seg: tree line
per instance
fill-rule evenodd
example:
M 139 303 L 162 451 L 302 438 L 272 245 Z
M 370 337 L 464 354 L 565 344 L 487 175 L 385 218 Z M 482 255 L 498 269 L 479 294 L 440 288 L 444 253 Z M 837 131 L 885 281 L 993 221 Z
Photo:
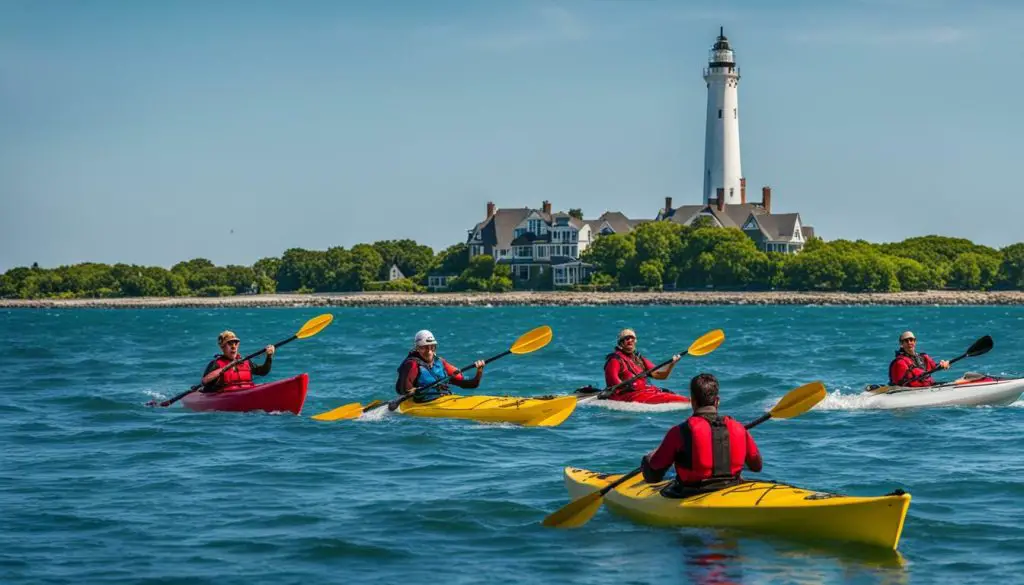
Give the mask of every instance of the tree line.
M 936 236 L 913 237 L 899 242 L 878 244 L 862 241 L 810 239 L 799 254 L 764 252 L 739 229 L 712 227 L 701 217 L 690 226 L 661 222 L 644 223 L 629 233 L 601 236 L 583 255 L 583 260 L 593 264 L 597 270 L 591 281 L 591 286 L 609 288 L 639 286 L 654 288 L 698 289 L 710 287 L 723 289 L 888 292 L 930 290 L 948 288 L 965 290 L 1024 289 L 1024 242 L 998 249 L 976 244 L 967 239 Z
M 612 290 L 625 288 L 674 289 L 794 290 L 888 292 L 950 288 L 965 290 L 1024 289 L 1024 242 L 996 250 L 964 239 L 935 236 L 916 237 L 893 243 L 811 239 L 800 254 L 765 253 L 739 229 L 714 227 L 702 217 L 689 227 L 667 222 L 645 222 L 629 233 L 600 236 L 581 258 L 595 267 L 589 284 L 576 288 Z M 33 266 L 14 268 L 0 275 L 0 298 L 98 298 L 152 296 L 222 296 L 248 293 L 373 291 L 380 290 L 419 292 L 425 290 L 430 273 L 456 275 L 448 281 L 449 290 L 507 291 L 514 288 L 509 267 L 484 254 L 469 260 L 467 245 L 458 243 L 436 254 L 431 247 L 406 239 L 330 248 L 322 251 L 293 248 L 276 257 L 262 258 L 250 266 L 234 265 L 218 266 L 203 257 L 177 263 L 170 268 L 121 264 L 85 263 L 48 269 Z M 549 274 L 520 285 L 532 288 L 552 288 Z M 391 265 L 397 265 L 405 278 L 388 280 Z

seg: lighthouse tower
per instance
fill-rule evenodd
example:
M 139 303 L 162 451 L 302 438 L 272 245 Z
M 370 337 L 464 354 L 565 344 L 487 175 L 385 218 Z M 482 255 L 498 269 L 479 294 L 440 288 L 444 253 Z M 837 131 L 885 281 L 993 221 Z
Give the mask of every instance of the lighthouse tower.
M 722 189 L 725 204 L 741 204 L 741 167 L 738 110 L 738 83 L 740 76 L 730 44 L 724 33 L 724 26 L 710 52 L 709 65 L 702 73 L 708 89 L 707 100 L 703 201 L 707 205 L 710 199 L 717 198 L 718 189 Z

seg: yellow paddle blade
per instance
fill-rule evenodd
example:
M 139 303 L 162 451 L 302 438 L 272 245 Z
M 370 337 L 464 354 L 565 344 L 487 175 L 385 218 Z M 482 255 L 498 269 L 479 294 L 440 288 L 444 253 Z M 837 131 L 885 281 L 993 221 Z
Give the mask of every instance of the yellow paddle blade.
M 546 527 L 575 528 L 583 525 L 589 521 L 601 506 L 603 502 L 603 497 L 600 491 L 596 491 L 571 502 L 544 518 L 542 525 Z
M 320 421 L 333 421 L 358 418 L 362 414 L 363 410 L 361 403 L 350 403 L 322 413 L 311 416 L 312 419 Z
M 724 332 L 720 329 L 716 329 L 705 334 L 693 342 L 686 353 L 693 356 L 702 356 L 712 352 L 722 344 L 725 338 Z
M 518 355 L 530 353 L 546 346 L 552 340 L 553 334 L 551 327 L 545 325 L 534 329 L 524 334 L 517 339 L 510 349 L 510 352 Z
M 333 320 L 333 315 L 328 313 L 329 314 L 323 314 L 313 318 L 306 322 L 296 335 L 297 338 L 302 339 L 310 337 L 318 333 L 330 324 Z
M 823 384 L 819 381 L 815 381 L 792 390 L 783 397 L 768 413 L 774 418 L 791 418 L 804 413 L 824 399 L 827 393 Z

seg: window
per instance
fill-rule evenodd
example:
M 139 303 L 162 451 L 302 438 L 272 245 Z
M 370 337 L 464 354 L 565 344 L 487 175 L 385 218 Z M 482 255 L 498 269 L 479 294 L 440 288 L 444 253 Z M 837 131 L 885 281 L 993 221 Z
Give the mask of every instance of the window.
M 574 245 L 575 246 L 571 246 L 571 253 L 570 255 L 575 258 L 578 257 L 578 247 Z
M 517 238 L 521 236 L 526 232 L 526 228 L 516 228 L 514 231 L 514 235 L 513 239 Z
M 738 118 L 737 110 L 735 107 L 733 110 L 734 115 L 734 119 Z
M 527 265 L 520 265 L 516 267 L 516 273 L 519 279 L 524 280 L 528 280 L 530 277 L 530 267 Z
M 718 118 L 721 119 L 722 119 L 722 115 L 723 113 L 722 109 L 718 109 Z
M 537 249 L 537 257 L 540 258 L 547 258 L 549 250 L 548 251 L 548 246 L 538 246 Z
M 541 232 L 541 220 L 537 219 L 532 219 L 528 221 L 528 231 L 533 233 L 540 234 Z
M 574 231 L 570 232 L 570 241 L 573 242 L 577 242 L 578 240 L 578 232 Z
M 564 268 L 554 268 L 553 283 L 556 285 L 564 285 L 568 284 L 566 272 Z

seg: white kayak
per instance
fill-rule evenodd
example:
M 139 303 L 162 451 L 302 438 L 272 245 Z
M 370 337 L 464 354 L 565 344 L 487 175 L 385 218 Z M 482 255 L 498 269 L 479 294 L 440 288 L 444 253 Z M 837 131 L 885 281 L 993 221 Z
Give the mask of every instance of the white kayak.
M 866 406 L 883 409 L 894 409 L 945 406 L 1005 406 L 1017 401 L 1024 390 L 1024 378 L 982 378 L 977 380 L 958 380 L 949 383 L 919 388 L 909 388 L 897 386 L 867 386 L 864 396 L 871 396 Z

